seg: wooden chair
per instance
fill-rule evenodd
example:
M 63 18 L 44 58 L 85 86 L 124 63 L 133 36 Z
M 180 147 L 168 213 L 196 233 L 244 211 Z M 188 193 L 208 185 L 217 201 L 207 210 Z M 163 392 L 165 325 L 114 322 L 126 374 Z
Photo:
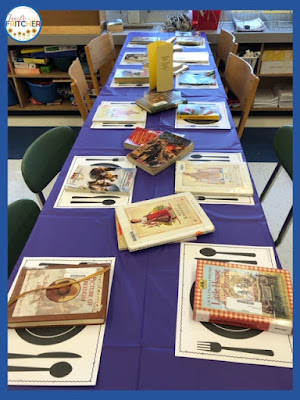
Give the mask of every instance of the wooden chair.
M 107 78 L 113 67 L 116 60 L 116 54 L 112 36 L 110 32 L 99 36 L 92 40 L 91 40 L 89 44 L 85 46 L 85 50 L 88 64 L 94 88 L 97 96 L 99 95 L 100 91 L 99 84 L 96 75 L 100 68 L 106 64 L 110 65 L 109 66 L 109 70 L 105 71 L 107 76 Z
M 88 114 L 91 109 L 93 104 L 88 92 L 89 90 L 88 86 L 82 67 L 78 58 L 76 59 L 69 68 L 68 73 L 72 80 L 71 87 L 73 93 L 81 115 L 84 121 L 87 119 Z
M 216 55 L 217 56 L 216 61 L 216 65 L 218 69 L 222 60 L 226 66 L 227 59 L 230 52 L 233 54 L 237 54 L 238 47 L 238 43 L 235 42 L 235 38 L 234 35 L 229 32 L 225 30 L 221 29 L 217 46 Z
M 243 59 L 229 52 L 225 69 L 224 78 L 224 85 L 226 89 L 226 93 L 229 90 L 239 99 L 241 106 L 242 113 L 237 130 L 240 139 L 242 136 L 243 132 L 251 107 L 253 103 L 256 92 L 259 82 L 259 78 L 254 74 L 251 66 Z

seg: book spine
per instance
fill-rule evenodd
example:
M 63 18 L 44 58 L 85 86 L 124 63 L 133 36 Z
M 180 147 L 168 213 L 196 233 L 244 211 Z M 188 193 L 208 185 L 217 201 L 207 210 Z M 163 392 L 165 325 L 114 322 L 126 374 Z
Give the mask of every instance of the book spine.
M 212 120 L 217 121 L 219 120 L 219 116 L 207 116 L 195 115 L 181 114 L 177 114 L 177 118 L 180 119 L 185 119 L 202 120 Z
M 15 68 L 15 73 L 20 75 L 23 74 L 27 74 L 36 75 L 41 74 L 41 72 L 39 68 Z
M 21 48 L 20 53 L 23 54 L 38 52 L 42 52 L 44 51 L 44 47 L 41 47 L 37 48 L 30 48 L 26 49 L 28 48 L 22 49 Z
M 14 67 L 17 68 L 29 68 L 33 69 L 36 68 L 36 64 L 32 63 L 18 62 L 14 62 Z
M 49 60 L 50 59 L 44 58 L 46 59 L 41 59 L 27 58 L 23 58 L 24 61 L 23 62 L 31 63 L 40 64 L 44 64 L 44 65 L 48 64 Z

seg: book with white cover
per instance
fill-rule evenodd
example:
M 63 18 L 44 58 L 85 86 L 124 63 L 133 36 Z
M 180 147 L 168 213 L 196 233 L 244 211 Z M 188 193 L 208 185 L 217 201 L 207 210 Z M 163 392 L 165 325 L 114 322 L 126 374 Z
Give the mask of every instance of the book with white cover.
M 197 202 L 191 193 L 182 193 L 139 202 L 126 206 L 116 208 L 116 215 L 121 226 L 129 251 L 134 251 L 185 239 L 211 232 L 215 230 L 214 226 L 206 214 Z
M 209 53 L 207 52 L 175 52 L 173 56 L 173 60 L 174 62 L 193 63 L 207 65 L 209 65 Z
M 175 192 L 177 193 L 189 191 L 195 194 L 208 195 L 214 194 L 223 195 L 234 194 L 242 196 L 253 196 L 253 189 L 248 168 L 246 163 L 216 163 L 212 162 L 208 163 L 198 163 L 187 161 L 177 161 L 176 164 L 175 187 Z

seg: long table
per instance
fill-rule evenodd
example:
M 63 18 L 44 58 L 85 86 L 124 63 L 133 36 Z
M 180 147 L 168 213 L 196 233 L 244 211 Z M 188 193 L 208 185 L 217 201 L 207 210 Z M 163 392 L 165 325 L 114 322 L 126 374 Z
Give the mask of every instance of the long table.
M 118 252 L 113 209 L 58 209 L 53 207 L 74 155 L 125 155 L 124 142 L 131 130 L 90 130 L 93 115 L 102 100 L 134 100 L 142 95 L 147 88 L 114 88 L 108 87 L 114 75 L 113 70 L 107 83 L 102 90 L 81 130 L 72 150 L 43 209 L 21 256 L 10 277 L 10 284 L 16 274 L 23 256 L 39 257 L 43 256 L 62 257 L 116 257 L 116 263 L 97 385 L 88 390 L 111 389 L 135 390 L 160 389 L 214 390 L 237 389 L 292 389 L 292 369 L 175 357 L 174 352 L 180 244 L 173 244 L 160 246 L 132 253 L 126 251 Z M 274 246 L 260 202 L 255 191 L 254 196 L 255 206 L 243 206 L 202 204 L 203 208 L 216 227 L 215 232 L 198 238 L 198 242 L 244 245 Z M 195 150 L 220 150 L 226 152 L 243 152 L 229 108 L 228 110 L 231 129 L 226 131 L 210 130 L 185 130 L 186 138 L 194 140 Z M 138 169 L 134 187 L 133 202 L 149 199 L 174 193 L 174 165 L 154 177 Z M 146 128 L 175 131 L 174 127 L 175 111 L 170 110 L 154 115 L 148 115 Z M 215 90 L 188 90 L 182 95 L 205 101 L 226 100 L 224 88 L 218 75 L 219 88 Z M 124 52 L 135 50 L 126 47 L 132 36 L 145 36 L 145 33 L 130 33 L 124 45 L 114 68 L 127 68 L 119 65 Z M 205 50 L 210 52 L 210 67 L 189 67 L 193 69 L 206 69 L 216 67 L 208 42 Z M 166 38 L 172 35 L 155 33 L 149 34 Z M 280 269 L 280 264 L 276 254 L 276 260 Z

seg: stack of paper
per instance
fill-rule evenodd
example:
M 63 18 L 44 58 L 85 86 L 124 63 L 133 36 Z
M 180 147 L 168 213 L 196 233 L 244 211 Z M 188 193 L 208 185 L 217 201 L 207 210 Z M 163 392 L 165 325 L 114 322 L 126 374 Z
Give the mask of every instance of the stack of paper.
M 269 108 L 278 107 L 278 95 L 276 95 L 272 89 L 258 89 L 256 93 L 256 94 L 253 105 L 254 108 Z
M 274 92 L 278 95 L 279 99 L 279 107 L 282 108 L 293 107 L 293 89 L 292 84 L 275 84 L 273 88 Z
M 185 240 L 193 240 L 199 235 L 206 234 L 215 230 L 214 226 L 206 214 L 197 202 L 191 193 L 182 193 L 180 194 L 172 195 L 139 202 L 126 206 L 116 208 L 116 218 L 118 242 L 122 251 L 128 248 L 130 252 L 168 243 L 179 242 Z

